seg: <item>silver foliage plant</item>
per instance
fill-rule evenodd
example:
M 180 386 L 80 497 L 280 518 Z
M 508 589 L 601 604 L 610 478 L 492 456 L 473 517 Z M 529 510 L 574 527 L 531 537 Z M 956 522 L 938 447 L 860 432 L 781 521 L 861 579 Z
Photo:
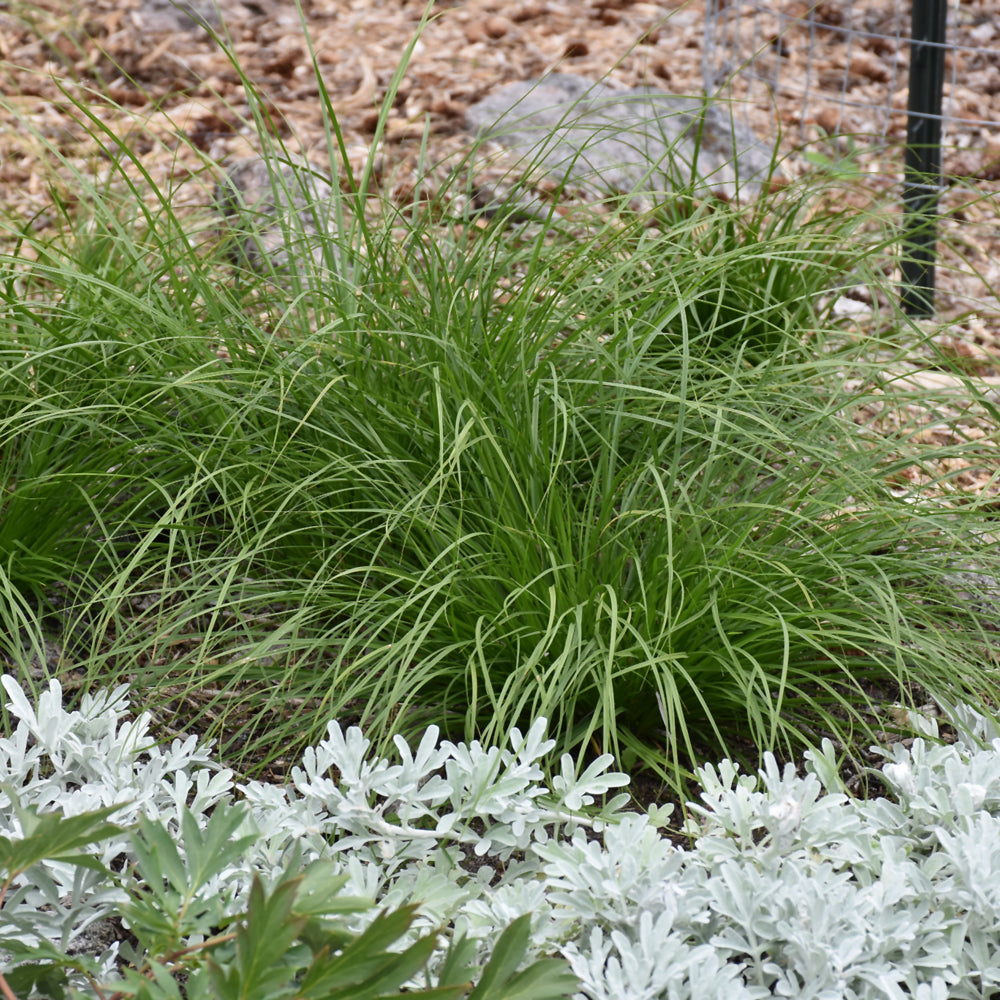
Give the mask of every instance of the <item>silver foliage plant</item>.
M 86 696 L 76 712 L 63 709 L 61 687 L 52 681 L 34 708 L 13 677 L 2 677 L 7 709 L 17 723 L 0 745 L 0 837 L 17 838 L 25 808 L 74 815 L 117 804 L 112 820 L 124 828 L 148 817 L 178 836 L 185 810 L 205 825 L 216 804 L 242 799 L 248 810 L 239 834 L 255 838 L 241 862 L 216 871 L 199 890 L 237 909 L 257 876 L 266 884 L 295 863 L 332 859 L 348 880 L 345 891 L 389 907 L 420 903 L 420 930 L 447 925 L 477 941 L 484 956 L 513 918 L 532 914 L 531 955 L 562 954 L 580 981 L 581 996 L 601 1000 L 793 997 L 952 1000 L 990 996 L 1000 985 L 1000 733 L 995 724 L 960 707 L 952 714 L 967 735 L 952 746 L 921 738 L 887 749 L 883 777 L 894 798 L 857 800 L 845 793 L 831 744 L 808 756 L 804 777 L 767 756 L 759 775 L 741 775 L 729 761 L 700 770 L 701 802 L 691 806 L 694 847 L 681 850 L 660 833 L 667 811 L 629 812 L 627 794 L 610 795 L 627 781 L 603 756 L 578 776 L 567 757 L 549 783 L 542 768 L 553 746 L 540 719 L 525 734 L 513 729 L 508 750 L 444 741 L 430 728 L 415 750 L 397 737 L 395 760 L 375 758 L 362 732 L 330 723 L 327 738 L 306 753 L 285 787 L 235 780 L 194 737 L 158 746 L 145 713 L 129 721 L 127 689 Z M 48 942 L 71 954 L 91 928 L 124 907 L 127 879 L 112 884 L 98 872 L 47 860 L 13 882 L 3 906 L 0 941 Z M 126 876 L 134 842 L 127 832 L 101 842 L 94 854 Z M 101 956 L 110 973 L 119 959 L 115 942 Z

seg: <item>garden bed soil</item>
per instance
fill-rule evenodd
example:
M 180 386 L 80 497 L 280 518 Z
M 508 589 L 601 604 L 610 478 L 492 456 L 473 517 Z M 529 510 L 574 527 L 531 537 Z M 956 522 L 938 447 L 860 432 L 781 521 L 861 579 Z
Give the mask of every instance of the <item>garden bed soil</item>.
M 428 162 L 450 162 L 469 146 L 464 121 L 467 108 L 504 84 L 537 78 L 551 71 L 575 73 L 622 88 L 649 85 L 682 94 L 701 94 L 704 84 L 704 0 L 437 0 L 421 32 L 426 6 L 419 0 L 264 0 L 187 0 L 99 0 L 84 5 L 66 0 L 13 0 L 0 11 L 0 86 L 10 105 L 0 109 L 0 193 L 7 208 L 39 229 L 53 222 L 53 159 L 61 157 L 65 204 L 73 203 L 72 170 L 99 176 L 110 172 L 93 134 L 100 127 L 126 139 L 151 184 L 172 191 L 177 212 L 208 206 L 215 173 L 204 168 L 258 152 L 246 87 L 250 81 L 276 134 L 310 157 L 322 159 L 328 144 L 313 60 L 336 112 L 353 170 L 360 171 L 372 146 L 380 105 L 418 32 L 378 149 L 381 187 L 404 204 Z M 944 169 L 965 182 L 949 199 L 958 214 L 945 224 L 945 236 L 961 241 L 961 253 L 943 251 L 939 304 L 945 318 L 973 310 L 966 331 L 973 348 L 1000 353 L 997 290 L 1000 286 L 1000 233 L 995 196 L 1000 172 L 1000 135 L 981 122 L 1000 122 L 1000 62 L 984 33 L 1000 19 L 998 0 L 965 2 L 949 37 L 959 47 L 950 55 L 958 85 L 948 88 L 954 123 Z M 847 42 L 835 32 L 811 41 L 800 32 L 786 35 L 777 52 L 786 81 L 809 71 L 814 86 L 807 106 L 793 87 L 740 107 L 760 137 L 787 136 L 786 146 L 837 128 L 854 133 L 877 131 L 878 108 L 887 104 L 887 44 L 877 33 Z M 895 0 L 867 0 L 867 18 L 891 34 Z M 905 89 L 891 95 L 890 140 L 905 135 Z M 872 156 L 868 165 L 898 175 L 898 150 Z M 242 70 L 242 77 L 206 26 L 226 39 Z M 83 103 L 93 120 L 86 121 L 71 102 Z M 975 275 L 952 273 L 950 265 L 960 263 Z
M 428 11 L 421 0 L 230 0 L 100 0 L 82 5 L 68 0 L 13 0 L 0 10 L 0 113 L 0 198 L 14 224 L 0 228 L 0 249 L 28 253 L 18 234 L 22 226 L 43 237 L 67 215 L 86 212 L 74 173 L 119 186 L 124 172 L 141 190 L 169 192 L 170 210 L 211 234 L 220 221 L 211 209 L 215 182 L 229 163 L 260 151 L 247 89 L 252 85 L 270 129 L 293 150 L 323 165 L 328 144 L 316 67 L 336 113 L 351 170 L 360 175 L 374 141 L 380 107 L 413 43 L 376 155 L 375 183 L 396 203 L 406 205 L 425 176 L 441 178 L 469 149 L 466 110 L 502 85 L 558 71 L 606 81 L 616 87 L 652 86 L 687 95 L 703 92 L 705 0 L 438 0 Z M 1000 122 L 1000 57 L 983 46 L 999 44 L 1000 0 L 976 0 L 963 6 L 949 39 L 963 48 L 950 55 L 960 87 L 949 87 L 953 114 L 944 169 L 961 180 L 944 198 L 952 213 L 943 223 L 937 316 L 928 323 L 938 345 L 989 390 L 1000 371 L 1000 136 L 981 122 Z M 778 51 L 786 80 L 809 69 L 815 84 L 806 107 L 798 93 L 786 88 L 739 108 L 761 138 L 783 134 L 787 147 L 839 125 L 857 132 L 877 131 L 878 106 L 886 106 L 884 38 L 860 35 L 851 49 L 836 33 L 812 41 L 801 32 L 788 35 Z M 933 413 L 915 413 L 931 435 L 954 434 L 947 421 L 959 413 L 969 433 L 988 444 L 994 434 L 990 416 L 964 412 L 961 398 Z M 870 171 L 853 184 L 857 205 L 899 173 L 899 150 L 877 145 L 866 159 Z M 959 492 L 995 492 L 995 461 L 963 472 Z M 918 387 L 941 382 L 924 351 L 905 373 Z M 885 32 L 898 5 L 892 0 L 867 0 L 868 19 Z M 890 140 L 905 135 L 905 91 L 891 95 Z M 119 137 L 136 161 L 109 162 L 109 135 Z M 790 175 L 810 165 L 794 154 L 784 164 Z M 870 407 L 857 420 L 877 426 L 883 414 Z M 209 29 L 225 40 L 242 69 L 242 76 Z M 862 302 L 856 326 L 864 336 L 866 320 Z M 961 380 L 953 381 L 954 396 L 965 394 Z

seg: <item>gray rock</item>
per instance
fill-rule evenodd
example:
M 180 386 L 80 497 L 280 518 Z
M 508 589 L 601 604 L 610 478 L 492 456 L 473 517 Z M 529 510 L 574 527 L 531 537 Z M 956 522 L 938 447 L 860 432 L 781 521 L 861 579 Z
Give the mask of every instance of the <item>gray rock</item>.
M 756 195 L 762 182 L 773 174 L 773 146 L 759 139 L 746 125 L 735 121 L 726 107 L 695 97 L 679 96 L 648 87 L 618 90 L 578 75 L 554 73 L 540 80 L 518 82 L 503 86 L 466 110 L 466 127 L 481 138 L 496 141 L 519 156 L 519 168 L 528 167 L 563 182 L 601 193 L 622 193 L 668 191 L 687 184 L 695 177 L 695 190 L 731 197 Z
M 507 84 L 466 110 L 466 126 L 480 137 L 498 143 L 516 158 L 514 184 L 506 175 L 490 189 L 485 182 L 477 184 L 476 203 L 485 210 L 502 204 L 515 210 L 515 217 L 544 219 L 550 207 L 529 190 L 539 173 L 596 195 L 666 192 L 691 182 L 693 171 L 695 192 L 754 196 L 763 181 L 773 174 L 772 147 L 732 118 L 726 107 L 649 88 L 617 90 L 575 74 L 551 74 L 543 80 Z M 256 271 L 288 271 L 312 258 L 313 265 L 340 270 L 339 257 L 329 234 L 337 232 L 331 210 L 337 193 L 331 176 L 302 160 L 283 161 L 257 156 L 235 162 L 217 186 L 214 200 L 233 234 L 235 258 Z
M 99 919 L 87 925 L 72 937 L 67 950 L 68 955 L 85 955 L 98 958 L 116 943 L 121 941 L 128 934 L 123 929 L 120 919 L 113 917 Z
M 997 631 L 1000 618 L 1000 580 L 996 576 L 983 573 L 974 568 L 969 568 L 947 574 L 941 580 L 952 590 L 951 599 L 980 617 L 985 628 L 990 631 Z
M 300 268 L 308 256 L 316 268 L 328 268 L 337 261 L 338 255 L 331 242 L 331 235 L 335 230 L 333 215 L 334 183 L 330 175 L 302 160 L 279 162 L 258 155 L 236 161 L 215 187 L 215 203 L 232 233 L 234 260 L 256 271 L 284 271 Z
M 181 30 L 194 31 L 201 29 L 217 30 L 223 23 L 223 16 L 216 0 L 142 0 L 137 13 L 140 26 L 148 30 L 168 32 Z

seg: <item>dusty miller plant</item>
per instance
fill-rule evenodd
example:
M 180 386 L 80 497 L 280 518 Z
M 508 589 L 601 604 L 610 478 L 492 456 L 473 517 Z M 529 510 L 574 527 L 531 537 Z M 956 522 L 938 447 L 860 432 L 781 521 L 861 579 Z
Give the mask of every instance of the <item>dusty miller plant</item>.
M 238 996 L 249 955 L 266 953 L 277 978 L 261 996 L 334 996 L 348 985 L 320 971 L 352 948 L 372 948 L 383 992 L 399 989 L 467 990 L 478 975 L 480 995 L 682 998 L 982 998 L 1000 989 L 997 930 L 1000 920 L 1000 735 L 994 723 L 959 707 L 952 714 L 966 734 L 953 746 L 939 744 L 933 723 L 923 723 L 925 735 L 885 751 L 884 779 L 892 798 L 857 800 L 844 790 L 831 744 L 809 755 L 803 776 L 767 757 L 758 775 L 743 775 L 728 761 L 701 769 L 701 802 L 691 804 L 689 851 L 673 845 L 659 829 L 669 811 L 627 812 L 625 795 L 607 796 L 625 782 L 603 757 L 578 776 L 564 757 L 548 782 L 543 767 L 552 748 L 540 719 L 524 733 L 512 730 L 509 749 L 450 743 L 430 729 L 415 749 L 397 738 L 395 760 L 373 757 L 363 733 L 331 723 L 327 738 L 305 754 L 286 787 L 237 783 L 194 738 L 156 746 L 145 714 L 128 722 L 125 690 L 88 697 L 74 713 L 63 710 L 59 686 L 53 682 L 34 708 L 10 677 L 2 679 L 15 729 L 0 745 L 4 901 L 0 940 L 18 971 L 29 961 L 79 996 L 97 995 L 87 984 L 114 982 L 119 996 L 168 996 L 182 956 L 190 972 L 187 996 Z M 80 955 L 87 933 L 112 917 L 122 921 L 132 938 Z

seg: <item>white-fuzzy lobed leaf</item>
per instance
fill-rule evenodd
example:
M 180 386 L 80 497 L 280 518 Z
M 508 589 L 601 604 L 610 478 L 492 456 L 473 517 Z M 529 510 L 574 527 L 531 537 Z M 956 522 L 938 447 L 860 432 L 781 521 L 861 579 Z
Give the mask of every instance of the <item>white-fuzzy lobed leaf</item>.
M 0 743 L 0 835 L 16 838 L 22 833 L 16 805 L 72 815 L 118 803 L 114 821 L 129 828 L 142 816 L 162 823 L 183 850 L 182 819 L 186 809 L 203 828 L 217 803 L 243 800 L 248 811 L 239 833 L 256 837 L 242 861 L 209 873 L 198 889 L 234 912 L 245 902 L 254 873 L 271 882 L 290 864 L 331 858 L 348 881 L 344 892 L 390 907 L 416 901 L 422 910 L 414 931 L 446 925 L 477 940 L 483 956 L 514 917 L 532 914 L 531 956 L 559 953 L 568 959 L 585 995 L 595 1000 L 771 997 L 865 998 L 946 997 L 950 1000 L 988 996 L 1000 983 L 1000 738 L 987 742 L 996 730 L 962 709 L 966 740 L 948 747 L 920 738 L 889 750 L 883 775 L 894 799 L 853 800 L 839 784 L 832 746 L 808 757 L 804 777 L 767 757 L 759 775 L 741 775 L 729 761 L 701 770 L 702 802 L 692 807 L 695 847 L 683 851 L 661 835 L 663 817 L 627 812 L 628 796 L 604 797 L 627 781 L 602 757 L 578 776 L 566 757 L 547 784 L 544 769 L 553 747 L 541 718 L 524 733 L 512 730 L 508 749 L 444 741 L 430 728 L 414 750 L 397 737 L 395 760 L 373 758 L 364 733 L 330 722 L 326 739 L 307 752 L 285 788 L 253 781 L 239 785 L 194 738 L 156 745 L 145 712 L 130 720 L 124 689 L 84 698 L 78 711 L 64 711 L 60 686 L 53 681 L 34 707 L 13 678 L 3 677 L 7 708 L 17 725 Z M 125 888 L 64 862 L 44 862 L 14 880 L 6 898 L 0 942 L 49 942 L 65 950 L 90 926 L 123 907 Z M 133 848 L 128 833 L 101 843 L 96 855 L 121 872 Z M 108 969 L 115 963 L 115 944 L 102 957 Z

